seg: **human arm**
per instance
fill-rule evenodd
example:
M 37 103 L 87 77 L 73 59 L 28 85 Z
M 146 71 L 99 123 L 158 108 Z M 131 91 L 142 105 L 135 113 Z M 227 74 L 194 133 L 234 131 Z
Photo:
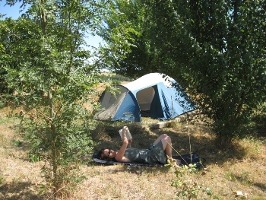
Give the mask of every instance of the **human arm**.
M 122 134 L 122 145 L 118 151 L 115 157 L 115 159 L 119 162 L 129 162 L 129 161 L 124 155 L 126 150 L 129 143 L 127 136 L 126 138 L 126 133 L 123 129 Z

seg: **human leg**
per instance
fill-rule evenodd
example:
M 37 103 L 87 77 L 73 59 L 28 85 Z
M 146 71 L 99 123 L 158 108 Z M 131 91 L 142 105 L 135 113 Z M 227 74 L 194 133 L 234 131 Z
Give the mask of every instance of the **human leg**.
M 157 144 L 164 138 L 166 134 L 164 134 L 160 135 L 154 142 L 153 145 L 155 146 Z
M 172 144 L 171 139 L 167 134 L 163 134 L 159 136 L 153 144 L 154 145 L 158 144 L 161 141 L 163 145 L 163 148 L 166 154 L 169 158 L 172 158 Z

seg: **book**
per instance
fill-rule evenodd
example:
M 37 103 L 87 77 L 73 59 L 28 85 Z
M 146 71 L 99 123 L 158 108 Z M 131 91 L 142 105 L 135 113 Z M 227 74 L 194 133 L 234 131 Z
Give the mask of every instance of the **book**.
M 124 130 L 125 132 L 125 134 L 128 140 L 132 140 L 132 136 L 128 128 L 124 126 L 123 128 L 119 130 L 120 137 L 122 138 L 122 134 Z

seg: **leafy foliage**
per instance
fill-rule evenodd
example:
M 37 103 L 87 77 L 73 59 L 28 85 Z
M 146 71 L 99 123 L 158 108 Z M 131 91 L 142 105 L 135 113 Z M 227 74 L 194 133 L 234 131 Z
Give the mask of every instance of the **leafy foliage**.
M 5 87 L 2 91 L 4 96 L 17 102 L 18 106 L 23 106 L 24 110 L 21 114 L 23 121 L 24 129 L 31 145 L 30 159 L 35 160 L 43 159 L 49 163 L 43 169 L 50 190 L 51 188 L 53 198 L 63 195 L 67 192 L 64 184 L 71 184 L 69 177 L 76 168 L 71 166 L 78 166 L 72 163 L 80 162 L 81 158 L 92 150 L 93 144 L 88 128 L 90 120 L 90 114 L 91 110 L 86 110 L 83 104 L 88 101 L 89 94 L 94 92 L 94 86 L 97 81 L 94 68 L 85 62 L 90 56 L 90 52 L 81 48 L 84 41 L 83 37 L 93 18 L 93 1 L 90 5 L 82 1 L 24 1 L 30 6 L 25 15 L 16 20 L 8 19 L 0 21 L 1 27 L 1 63 L 1 81 L 5 83 Z M 13 91 L 7 94 L 5 90 Z
M 191 174 L 193 173 L 197 173 L 197 170 L 195 165 L 191 164 L 189 165 L 187 167 L 187 165 L 180 167 L 176 167 L 174 168 L 175 170 L 176 179 L 172 181 L 172 186 L 176 188 L 176 194 L 177 198 L 184 199 L 195 199 L 199 198 L 202 194 L 205 194 L 210 197 L 213 195 L 211 189 L 200 184 L 198 184 L 196 180 L 191 180 Z
M 100 53 L 103 59 L 100 63 L 102 67 L 113 70 L 121 74 L 132 75 L 136 74 L 136 71 L 144 70 L 144 69 L 139 62 L 147 62 L 146 51 L 146 47 L 145 42 L 148 42 L 148 40 L 144 41 L 143 33 L 144 29 L 143 28 L 145 21 L 145 9 L 139 0 L 135 1 L 128 1 L 119 0 L 115 1 L 110 1 L 106 4 L 106 8 L 103 17 L 103 21 L 102 26 L 98 28 L 97 32 L 104 40 L 108 45 L 104 46 L 100 51 Z
M 100 32 L 111 48 L 106 53 L 114 58 L 110 65 L 118 72 L 137 76 L 154 71 L 163 72 L 170 75 L 178 81 L 192 96 L 204 113 L 214 120 L 213 128 L 219 136 L 230 140 L 233 136 L 245 133 L 245 126 L 250 122 L 252 110 L 259 104 L 265 102 L 266 91 L 264 86 L 266 82 L 265 53 L 265 42 L 264 37 L 266 28 L 265 19 L 265 1 L 209 1 L 161 1 L 155 0 L 123 2 L 119 1 L 111 1 L 116 6 L 112 8 L 112 12 L 105 17 L 106 22 Z M 118 51 L 112 51 L 112 56 L 109 52 L 118 41 L 123 41 L 127 48 L 120 46 Z M 118 34 L 115 30 L 125 30 L 129 27 L 134 30 L 136 34 L 126 35 L 122 33 Z M 123 52 L 123 56 L 114 52 Z M 112 37 L 112 30 L 115 35 L 116 39 Z

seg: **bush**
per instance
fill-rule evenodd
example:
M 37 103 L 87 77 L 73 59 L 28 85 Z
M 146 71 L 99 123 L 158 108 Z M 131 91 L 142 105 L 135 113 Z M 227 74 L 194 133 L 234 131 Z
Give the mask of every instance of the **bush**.
M 258 134 L 258 135 L 262 136 L 266 136 L 266 102 L 259 105 L 258 106 L 255 110 L 252 115 L 252 125 L 255 129 Z

